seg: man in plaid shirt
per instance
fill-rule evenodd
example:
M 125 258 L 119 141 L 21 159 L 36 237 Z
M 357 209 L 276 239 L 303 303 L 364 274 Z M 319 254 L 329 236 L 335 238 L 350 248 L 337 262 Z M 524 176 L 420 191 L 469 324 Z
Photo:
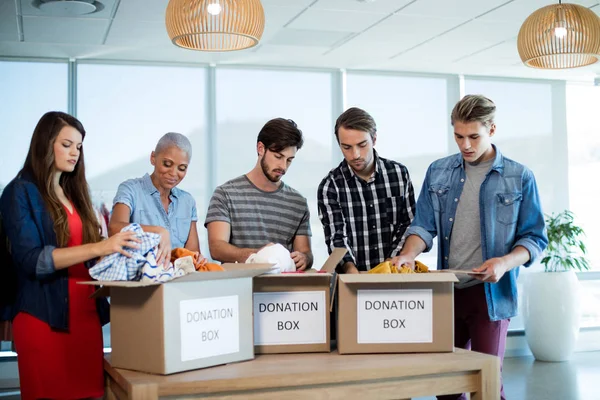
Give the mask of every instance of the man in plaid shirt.
M 343 273 L 355 273 L 368 270 L 385 260 L 397 256 L 402 248 L 405 238 L 405 232 L 413 220 L 415 204 L 413 187 L 406 167 L 400 163 L 380 157 L 374 149 L 377 134 L 375 120 L 364 110 L 357 108 L 350 108 L 338 117 L 335 127 L 335 134 L 345 159 L 323 179 L 318 188 L 318 205 L 319 217 L 323 225 L 329 253 L 336 247 L 345 247 L 348 251 L 337 271 Z

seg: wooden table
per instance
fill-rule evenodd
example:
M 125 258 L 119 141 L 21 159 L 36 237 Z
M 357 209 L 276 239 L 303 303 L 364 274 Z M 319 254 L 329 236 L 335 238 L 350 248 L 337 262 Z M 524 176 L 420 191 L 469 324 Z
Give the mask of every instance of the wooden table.
M 471 392 L 471 400 L 499 400 L 500 383 L 499 358 L 492 356 L 458 349 L 455 353 L 418 354 L 384 354 L 340 355 L 336 353 L 257 355 L 255 360 L 164 376 L 154 375 L 114 368 L 110 365 L 110 354 L 105 359 L 106 385 L 106 399 L 155 399 L 169 396 L 217 399 L 345 399 L 398 399 L 465 392 Z

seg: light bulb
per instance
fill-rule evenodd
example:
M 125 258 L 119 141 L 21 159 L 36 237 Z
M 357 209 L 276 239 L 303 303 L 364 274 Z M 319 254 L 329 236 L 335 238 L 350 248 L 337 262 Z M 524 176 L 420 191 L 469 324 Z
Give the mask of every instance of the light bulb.
M 564 27 L 556 27 L 554 30 L 554 35 L 558 38 L 562 38 L 566 36 L 567 34 L 567 29 Z
M 207 7 L 207 12 L 212 15 L 218 15 L 222 10 L 222 8 L 220 4 L 218 3 L 210 3 Z

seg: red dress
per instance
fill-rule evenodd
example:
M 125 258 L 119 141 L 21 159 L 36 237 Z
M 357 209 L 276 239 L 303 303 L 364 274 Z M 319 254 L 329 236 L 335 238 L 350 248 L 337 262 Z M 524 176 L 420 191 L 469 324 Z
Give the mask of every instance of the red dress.
M 68 268 L 69 318 L 69 331 L 54 330 L 46 323 L 24 312 L 18 313 L 13 322 L 13 332 L 15 345 L 18 356 L 18 364 L 22 399 L 67 399 L 98 398 L 104 396 L 103 379 L 103 343 L 101 327 L 95 300 L 88 297 L 95 291 L 92 286 L 80 285 L 76 282 L 91 280 L 87 269 L 82 263 Z M 82 222 L 75 208 L 73 213 L 67 212 L 70 235 L 68 247 L 81 245 L 83 240 Z

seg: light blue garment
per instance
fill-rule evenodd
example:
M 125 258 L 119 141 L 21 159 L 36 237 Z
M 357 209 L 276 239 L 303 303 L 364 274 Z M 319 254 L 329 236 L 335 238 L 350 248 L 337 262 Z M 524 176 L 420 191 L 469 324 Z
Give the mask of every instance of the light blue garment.
M 116 195 L 113 201 L 113 206 L 119 203 L 129 206 L 131 212 L 129 222 L 142 225 L 161 226 L 169 230 L 172 248 L 184 247 L 187 241 L 192 223 L 198 220 L 197 211 L 195 201 L 189 193 L 177 188 L 171 190 L 168 214 L 162 206 L 159 192 L 153 184 L 149 174 L 142 177 L 128 180 L 120 184 Z
M 484 261 L 496 257 L 501 257 L 509 253 L 517 246 L 522 246 L 530 252 L 530 260 L 523 266 L 528 267 L 544 251 L 548 243 L 538 190 L 533 173 L 526 167 L 503 156 L 495 146 L 496 154 L 495 159 L 481 186 L 479 197 L 482 254 Z M 428 252 L 431 248 L 433 238 L 438 235 L 438 269 L 447 269 L 452 228 L 458 202 L 466 179 L 462 155 L 460 153 L 435 161 L 428 169 L 417 204 L 415 218 L 407 231 L 407 235 L 417 235 L 426 243 Z M 518 266 L 505 274 L 498 283 L 485 283 L 485 289 L 489 316 L 492 321 L 511 318 L 517 314 L 517 279 L 519 272 Z

